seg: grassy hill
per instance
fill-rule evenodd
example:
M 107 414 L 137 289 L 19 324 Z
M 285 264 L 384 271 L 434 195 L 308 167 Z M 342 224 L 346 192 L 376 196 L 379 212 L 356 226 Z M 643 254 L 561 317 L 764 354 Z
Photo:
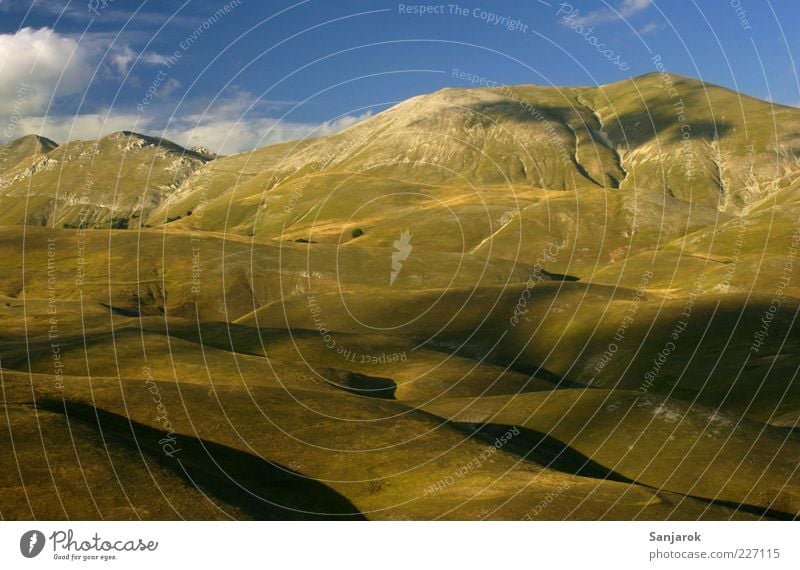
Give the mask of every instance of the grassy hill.
M 169 141 L 127 132 L 118 132 L 96 141 L 74 141 L 58 146 L 51 141 L 37 137 L 26 137 L 5 145 L 10 148 L 0 176 L 2 210 L 0 224 L 24 224 L 57 227 L 109 227 L 124 228 L 140 225 L 153 209 L 165 200 L 194 171 L 209 160 L 208 156 L 187 150 Z
M 0 457 L 10 468 L 0 479 L 0 516 L 4 519 L 508 519 L 781 520 L 800 516 L 800 484 L 795 473 L 800 415 L 797 252 L 800 248 L 800 110 L 766 103 L 692 78 L 654 74 L 607 86 L 562 88 L 533 86 L 446 90 L 416 97 L 337 134 L 220 158 L 130 131 L 61 145 L 32 135 L 0 147 L 0 388 Z
M 55 142 L 47 138 L 34 135 L 28 135 L 21 138 L 0 145 L 0 171 L 4 175 L 19 166 L 29 166 L 41 160 L 42 156 L 47 154 L 58 146 Z

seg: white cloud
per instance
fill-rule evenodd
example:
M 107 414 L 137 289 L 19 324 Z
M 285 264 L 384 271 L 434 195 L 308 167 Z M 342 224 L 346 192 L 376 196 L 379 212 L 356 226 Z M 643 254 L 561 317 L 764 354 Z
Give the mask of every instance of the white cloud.
M 149 65 L 162 65 L 168 61 L 167 56 L 154 52 L 144 52 L 141 56 L 141 61 Z
M 647 35 L 655 33 L 663 29 L 665 27 L 659 24 L 653 23 L 648 23 L 638 30 L 639 35 Z
M 85 91 L 97 66 L 104 65 L 114 71 L 101 74 L 103 78 L 125 75 L 136 60 L 149 65 L 161 65 L 165 58 L 156 52 L 139 53 L 128 44 L 112 45 L 108 37 L 94 36 L 79 42 L 77 38 L 59 34 L 47 28 L 39 29 L 24 28 L 12 34 L 0 34 L 0 142 L 29 134 L 39 134 L 60 142 L 98 138 L 119 130 L 131 130 L 165 137 L 185 146 L 201 145 L 221 154 L 240 152 L 270 144 L 312 136 L 322 136 L 334 133 L 370 116 L 366 113 L 319 124 L 280 120 L 274 116 L 294 102 L 261 100 L 249 92 L 234 88 L 215 100 L 196 98 L 185 101 L 176 110 L 169 96 L 182 86 L 179 80 L 170 77 L 159 87 L 157 95 L 141 114 L 133 105 L 72 115 L 64 112 L 61 106 L 50 106 L 51 102 L 61 96 L 79 94 Z M 109 45 L 111 49 L 104 64 L 101 59 Z
M 585 15 L 580 15 L 573 20 L 577 23 L 584 26 L 601 24 L 629 18 L 645 10 L 651 6 L 653 0 L 624 0 L 616 7 L 616 11 L 609 8 L 600 9 L 590 12 Z
M 238 121 L 230 119 L 209 119 L 195 125 L 177 125 L 167 130 L 166 137 L 186 147 L 203 146 L 220 154 L 229 154 L 250 150 L 268 145 L 311 137 L 316 137 L 334 134 L 370 117 L 371 113 L 367 112 L 360 115 L 348 115 L 333 121 L 316 124 L 281 121 L 266 117 Z
M 37 29 L 23 28 L 12 34 L 0 34 L 0 114 L 8 116 L 14 113 L 35 113 L 43 111 L 54 97 L 78 93 L 84 90 L 93 70 L 91 48 L 80 44 L 76 39 L 58 34 L 47 28 Z M 14 102 L 24 99 L 21 110 Z
M 153 65 L 162 65 L 167 61 L 167 57 L 161 54 L 154 52 L 145 52 L 141 54 L 133 50 L 132 46 L 125 44 L 112 47 L 108 56 L 109 61 L 120 76 L 124 76 L 128 73 L 131 63 L 136 62 L 140 64 Z
M 128 44 L 111 44 L 112 38 L 99 35 L 85 36 L 81 42 L 76 36 L 60 34 L 48 28 L 35 29 L 25 27 L 13 33 L 0 34 L 0 119 L 4 125 L 11 119 L 11 115 L 40 114 L 54 101 L 60 97 L 77 94 L 85 91 L 107 47 L 111 47 L 104 67 L 109 67 L 120 75 L 126 75 L 131 64 L 138 56 L 140 63 L 148 65 L 161 65 L 165 57 L 155 52 L 146 52 L 140 55 Z M 105 71 L 101 76 L 114 75 Z
M 165 82 L 160 91 L 160 96 L 167 97 L 173 93 L 180 88 L 182 84 L 178 79 L 170 78 Z
M 119 74 L 123 75 L 127 74 L 129 66 L 135 59 L 137 55 L 130 46 L 123 45 L 117 48 L 108 56 L 109 60 Z
M 19 135 L 30 134 L 39 134 L 60 143 L 66 142 L 70 140 L 92 140 L 122 130 L 146 130 L 136 114 L 112 113 L 93 113 L 79 114 L 72 116 L 58 116 L 54 115 L 42 116 L 31 116 L 23 117 L 19 123 Z
M 191 113 L 170 118 L 161 113 L 140 114 L 134 111 L 127 112 L 120 110 L 71 116 L 24 117 L 20 120 L 18 136 L 33 133 L 48 137 L 60 143 L 70 140 L 91 140 L 122 130 L 130 130 L 154 136 L 164 137 L 186 147 L 203 146 L 219 154 L 231 154 L 273 144 L 310 137 L 316 137 L 334 134 L 372 116 L 371 111 L 356 115 L 346 115 L 331 121 L 320 123 L 310 123 L 280 120 L 276 118 L 263 116 L 249 116 L 241 113 L 243 100 L 237 97 L 232 100 L 222 100 L 205 113 Z
M 345 129 L 372 116 L 370 111 L 357 115 L 347 115 L 334 120 L 318 124 L 283 120 L 265 115 L 264 110 L 273 109 L 277 102 L 257 100 L 250 92 L 233 89 L 230 95 L 218 99 L 211 103 L 198 101 L 190 102 L 184 112 L 178 112 L 166 128 L 166 137 L 184 146 L 203 146 L 220 154 L 230 154 L 254 149 L 263 146 L 304 138 L 330 135 Z
M 622 5 L 621 11 L 626 11 L 629 13 L 631 13 L 646 9 L 652 4 L 652 0 L 624 0 Z

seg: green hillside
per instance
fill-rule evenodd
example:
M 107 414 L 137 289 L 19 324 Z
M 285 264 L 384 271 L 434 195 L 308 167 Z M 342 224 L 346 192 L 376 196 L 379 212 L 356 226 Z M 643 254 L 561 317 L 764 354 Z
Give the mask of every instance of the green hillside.
M 784 520 L 800 517 L 800 486 L 796 471 L 800 414 L 800 279 L 796 275 L 800 245 L 800 110 L 764 102 L 689 77 L 653 74 L 606 86 L 449 89 L 413 98 L 334 135 L 219 157 L 130 131 L 61 145 L 30 135 L 0 148 L 0 387 L 0 458 L 13 468 L 0 475 L 0 518 L 223 519 Z

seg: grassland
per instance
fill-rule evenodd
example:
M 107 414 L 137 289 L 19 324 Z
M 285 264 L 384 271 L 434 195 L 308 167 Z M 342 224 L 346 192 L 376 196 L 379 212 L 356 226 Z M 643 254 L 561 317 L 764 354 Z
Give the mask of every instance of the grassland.
M 61 145 L 31 136 L 0 146 L 0 385 L 2 389 L 0 515 L 4 519 L 712 519 L 793 519 L 800 514 L 799 454 L 800 282 L 798 277 L 800 113 L 687 78 L 655 74 L 597 88 L 450 89 L 412 99 L 338 134 L 221 158 L 132 132 Z

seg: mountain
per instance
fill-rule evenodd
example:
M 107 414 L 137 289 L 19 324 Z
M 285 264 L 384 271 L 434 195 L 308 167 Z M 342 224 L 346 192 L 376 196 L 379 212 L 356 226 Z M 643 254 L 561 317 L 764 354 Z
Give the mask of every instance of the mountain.
M 51 141 L 37 137 L 26 137 L 8 144 L 8 157 L 19 157 L 1 170 L 0 183 L 3 207 L 0 216 L 0 224 L 26 224 L 61 227 L 126 227 L 134 225 L 170 196 L 188 176 L 211 158 L 207 155 L 185 149 L 169 141 L 125 131 L 109 135 L 96 141 L 74 141 L 58 146 Z
M 751 98 L 722 87 L 671 74 L 654 73 L 626 81 L 592 88 L 527 86 L 471 89 L 448 89 L 410 99 L 336 135 L 273 146 L 214 160 L 211 154 L 186 150 L 168 141 L 122 132 L 97 141 L 73 142 L 54 150 L 51 142 L 41 145 L 35 164 L 22 165 L 15 159 L 0 179 L 6 197 L 37 196 L 28 220 L 6 214 L 3 223 L 45 223 L 49 211 L 55 224 L 74 223 L 75 213 L 68 210 L 78 188 L 86 186 L 91 172 L 90 202 L 100 210 L 91 223 L 103 224 L 113 217 L 157 225 L 178 220 L 201 207 L 204 211 L 203 229 L 263 237 L 306 237 L 308 215 L 339 228 L 348 221 L 335 211 L 318 206 L 336 188 L 336 203 L 357 204 L 366 193 L 373 198 L 388 194 L 401 212 L 430 209 L 440 188 L 450 198 L 466 192 L 459 209 L 473 209 L 482 203 L 473 187 L 492 191 L 491 207 L 502 202 L 502 213 L 530 205 L 526 192 L 586 190 L 656 194 L 729 214 L 739 214 L 791 185 L 800 167 L 800 110 Z M 319 239 L 340 239 L 323 228 Z M 27 137 L 11 144 L 28 149 Z M 369 222 L 350 219 L 350 229 Z
M 190 179 L 179 191 L 173 211 L 192 209 L 204 198 L 209 212 L 230 206 L 234 213 L 227 229 L 261 231 L 260 222 L 238 212 L 259 203 L 274 205 L 278 212 L 290 203 L 297 212 L 326 195 L 327 188 L 348 185 L 336 198 L 343 199 L 378 180 L 396 190 L 416 192 L 420 187 L 490 187 L 499 192 L 534 190 L 618 190 L 654 192 L 728 213 L 737 213 L 789 184 L 800 167 L 800 110 L 758 100 L 690 78 L 658 73 L 595 88 L 568 88 L 529 86 L 473 89 L 448 89 L 408 100 L 337 135 L 300 143 L 269 147 L 216 162 L 201 185 Z M 242 173 L 233 184 L 217 185 L 214 179 L 228 172 Z M 291 216 L 285 220 L 290 227 L 297 222 Z
M 800 238 L 800 110 L 768 103 L 690 78 L 654 74 L 595 88 L 526 86 L 485 89 L 449 89 L 411 99 L 337 134 L 222 157 L 131 132 L 63 145 L 30 136 L 3 146 L 0 207 L 0 381 L 0 460 L 20 467 L 0 473 L 0 510 L 4 518 L 241 519 L 520 519 L 771 520 L 800 518 L 799 432 L 800 282 L 795 275 Z
M 0 172 L 5 173 L 23 164 L 28 165 L 35 162 L 41 157 L 57 147 L 56 143 L 49 139 L 35 135 L 28 135 L 7 143 L 0 145 Z

